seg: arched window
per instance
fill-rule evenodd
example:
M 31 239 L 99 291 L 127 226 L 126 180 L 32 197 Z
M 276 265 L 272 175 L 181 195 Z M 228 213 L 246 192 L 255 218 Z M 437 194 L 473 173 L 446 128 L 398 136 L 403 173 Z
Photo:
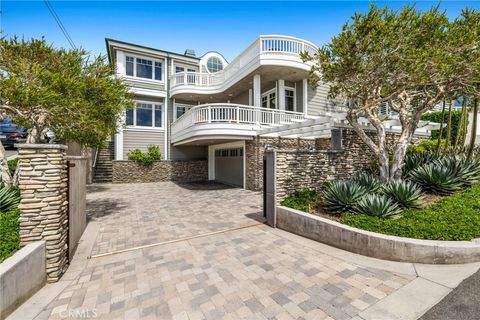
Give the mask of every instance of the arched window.
M 208 58 L 207 63 L 207 68 L 210 73 L 214 73 L 219 71 L 223 69 L 223 64 L 221 60 L 217 57 L 213 56 L 213 57 Z

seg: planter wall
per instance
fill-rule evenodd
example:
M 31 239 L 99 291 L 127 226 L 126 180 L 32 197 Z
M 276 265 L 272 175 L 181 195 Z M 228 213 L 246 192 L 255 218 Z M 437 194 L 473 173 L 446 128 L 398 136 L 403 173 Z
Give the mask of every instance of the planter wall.
M 2 263 L 0 265 L 0 319 L 4 319 L 20 305 L 45 285 L 47 276 L 46 271 L 46 245 L 45 241 L 39 241 L 28 244 Z
M 424 240 L 405 238 L 380 234 L 355 228 L 327 219 L 286 207 L 276 206 L 276 227 L 332 246 L 352 252 L 376 258 L 403 262 L 437 264 L 454 264 L 480 262 L 480 239 L 469 241 L 442 241 Z
M 121 160 L 123 161 L 113 161 L 112 169 L 113 183 L 132 183 L 155 182 L 169 181 L 186 182 L 208 180 L 208 165 L 207 160 L 177 161 L 156 161 L 150 165 L 144 165 L 135 161 Z

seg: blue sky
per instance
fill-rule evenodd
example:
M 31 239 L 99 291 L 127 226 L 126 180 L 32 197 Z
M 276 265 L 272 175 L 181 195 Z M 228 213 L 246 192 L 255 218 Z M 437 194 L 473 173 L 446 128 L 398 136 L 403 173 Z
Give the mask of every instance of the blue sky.
M 321 46 L 339 32 L 343 24 L 356 12 L 368 11 L 369 1 L 273 2 L 269 1 L 261 2 L 215 2 L 115 1 L 96 2 L 92 1 L 50 1 L 69 33 L 75 44 L 97 54 L 106 52 L 104 39 L 107 37 L 175 52 L 183 53 L 186 48 L 193 48 L 199 56 L 210 50 L 219 51 L 230 61 L 260 34 L 282 34 L 295 36 L 309 40 Z M 4 35 L 10 36 L 39 37 L 44 36 L 53 45 L 69 47 L 67 41 L 52 17 L 43 1 L 1 1 L 2 11 L 0 24 Z M 480 1 L 444 1 L 441 5 L 453 19 L 466 6 L 480 9 Z M 394 2 L 376 2 L 381 6 L 402 7 L 406 2 L 396 1 Z M 418 8 L 426 9 L 438 2 L 421 1 L 416 3 Z

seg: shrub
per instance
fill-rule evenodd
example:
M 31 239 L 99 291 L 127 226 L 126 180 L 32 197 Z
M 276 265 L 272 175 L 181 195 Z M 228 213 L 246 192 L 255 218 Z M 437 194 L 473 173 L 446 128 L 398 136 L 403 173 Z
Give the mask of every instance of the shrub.
M 18 209 L 7 212 L 0 212 L 0 263 L 12 255 L 13 253 L 19 249 L 20 238 L 19 235 L 19 213 Z
M 160 150 L 158 146 L 152 146 L 152 145 L 147 147 L 147 152 L 145 153 L 138 149 L 131 150 L 128 154 L 128 159 L 142 163 L 144 165 L 151 165 L 153 162 L 161 159 L 161 154 Z
M 16 159 L 8 160 L 7 162 L 9 170 L 11 175 L 13 176 L 14 172 L 15 173 L 18 163 L 18 158 L 14 158 Z
M 287 197 L 281 201 L 281 205 L 295 209 L 308 212 L 311 208 L 316 206 L 317 201 L 318 197 L 318 192 L 314 190 L 306 189 L 294 192 L 293 194 Z
M 383 219 L 396 218 L 400 217 L 401 210 L 397 203 L 388 197 L 384 195 L 374 194 L 368 194 L 358 201 L 356 205 L 354 210 L 356 213 L 369 215 L 378 217 Z
M 452 137 L 456 137 L 461 117 L 461 111 L 452 111 L 451 134 Z M 430 112 L 426 113 L 421 116 L 421 120 L 430 121 L 438 123 L 442 123 L 441 111 L 437 112 Z M 431 135 L 432 139 L 437 139 L 439 135 L 439 130 L 432 130 Z M 444 127 L 442 135 L 442 138 L 446 138 L 448 129 Z M 444 122 L 447 123 L 448 119 L 448 112 L 446 109 L 444 118 Z
M 367 190 L 368 193 L 373 193 L 378 191 L 382 188 L 382 184 L 371 174 L 365 173 L 360 173 L 353 177 L 352 180 L 356 182 Z
M 321 195 L 321 206 L 328 212 L 332 214 L 338 214 L 353 210 L 358 201 L 367 193 L 367 189 L 359 184 L 358 182 L 349 180 L 336 180 L 327 183 Z
M 407 148 L 407 154 L 416 154 L 428 152 L 435 152 L 436 150 L 437 144 L 437 140 L 423 140 L 418 143 Z M 440 147 L 444 149 L 446 141 L 445 139 L 441 139 Z
M 402 212 L 402 216 L 398 219 L 383 219 L 373 216 L 350 214 L 344 214 L 340 221 L 348 225 L 362 229 L 385 234 L 411 238 L 435 240 L 456 240 L 469 241 L 480 237 L 480 185 L 476 185 L 459 193 L 446 197 L 426 208 L 419 210 L 406 210 Z
M 20 201 L 20 193 L 18 189 L 16 188 L 5 186 L 1 186 L 0 189 L 0 212 L 6 212 L 11 211 L 16 209 Z
M 464 184 L 458 176 L 457 172 L 451 170 L 451 168 L 445 167 L 435 162 L 433 163 L 427 163 L 413 170 L 409 174 L 409 179 L 422 187 L 423 190 L 430 193 L 442 195 L 448 195 L 460 190 Z
M 409 181 L 401 180 L 394 180 L 385 187 L 383 191 L 385 195 L 396 203 L 402 208 L 406 209 L 411 208 L 419 208 L 422 206 L 423 200 L 421 189 L 419 186 Z

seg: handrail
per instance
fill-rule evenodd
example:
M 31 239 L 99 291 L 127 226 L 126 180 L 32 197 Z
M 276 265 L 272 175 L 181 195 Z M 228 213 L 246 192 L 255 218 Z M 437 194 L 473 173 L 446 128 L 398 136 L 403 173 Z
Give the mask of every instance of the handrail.
M 94 150 L 94 154 L 95 152 L 93 160 L 92 168 L 95 168 L 96 166 L 97 158 L 98 160 L 99 149 L 97 146 Z
M 289 36 L 269 35 L 265 36 L 260 36 L 229 64 L 222 70 L 216 73 L 194 72 L 181 72 L 170 75 L 171 88 L 183 85 L 190 85 L 202 87 L 212 87 L 220 85 L 225 82 L 242 68 L 246 66 L 256 57 L 261 54 L 277 54 L 298 55 L 302 52 L 307 52 L 312 54 L 319 48 L 309 41 Z
M 220 123 L 239 124 L 248 124 L 258 126 L 273 126 L 293 123 L 297 121 L 302 121 L 306 118 L 304 113 L 283 110 L 273 109 L 244 105 L 228 103 L 213 103 L 200 105 L 193 107 L 172 123 L 171 128 L 172 136 L 181 131 L 198 124 L 216 124 Z

